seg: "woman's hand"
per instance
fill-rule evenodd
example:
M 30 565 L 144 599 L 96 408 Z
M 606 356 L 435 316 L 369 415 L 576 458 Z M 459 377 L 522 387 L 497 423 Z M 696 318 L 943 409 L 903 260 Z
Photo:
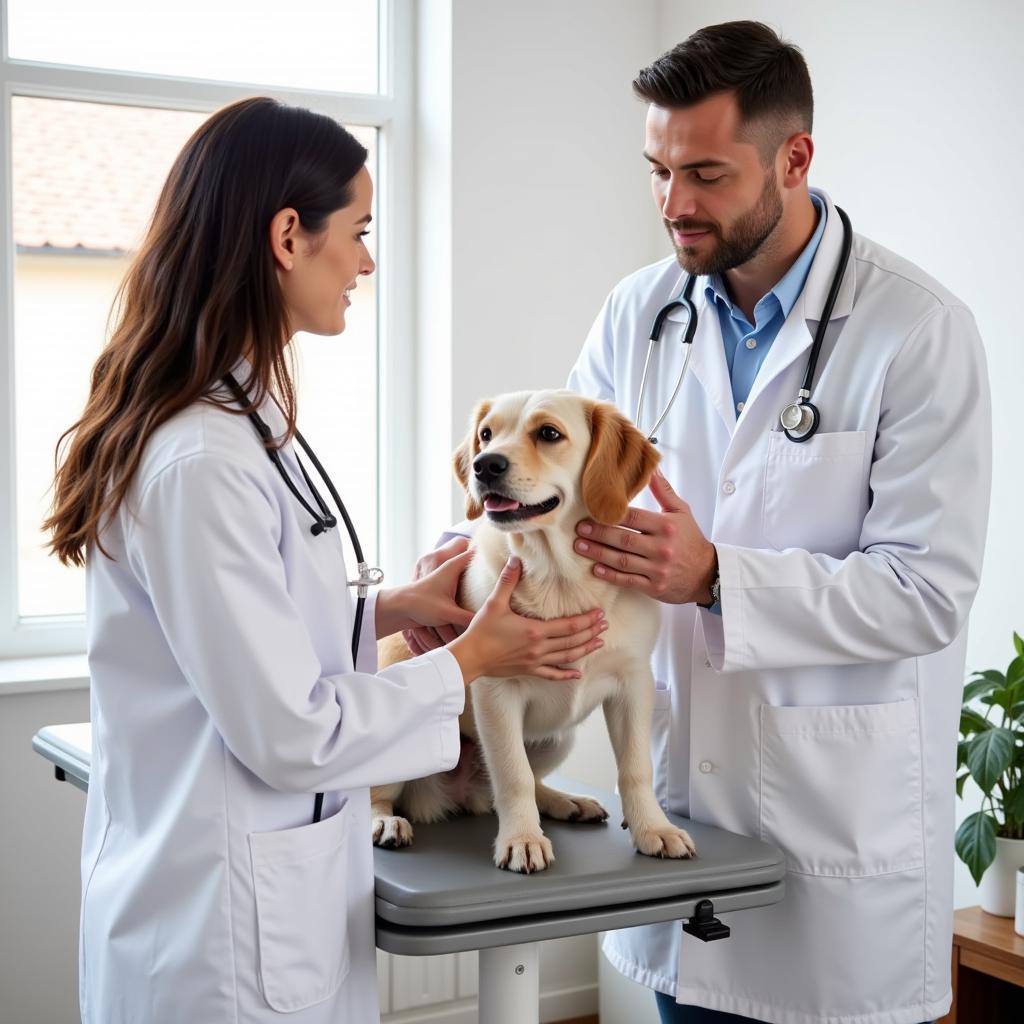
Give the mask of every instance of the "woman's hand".
M 403 639 L 415 655 L 420 655 L 451 642 L 462 632 L 462 627 L 468 623 L 460 619 L 458 623 L 454 619 L 435 625 L 410 625 L 403 628 Z M 467 551 L 470 542 L 467 538 L 459 536 L 423 556 L 417 561 L 414 573 L 414 580 L 418 580 L 429 575 L 450 560 Z
M 479 676 L 506 677 L 529 675 L 552 680 L 580 679 L 581 672 L 565 667 L 604 645 L 599 636 L 607 627 L 602 610 L 595 610 L 579 615 L 547 620 L 533 619 L 520 615 L 511 608 L 511 596 L 521 576 L 521 562 L 513 557 L 506 563 L 492 592 L 463 634 L 446 645 L 458 661 L 467 685 Z
M 378 597 L 376 617 L 378 636 L 386 636 L 402 630 L 405 635 L 439 627 L 450 630 L 453 639 L 456 634 L 453 627 L 465 628 L 473 620 L 473 613 L 460 607 L 455 600 L 460 578 L 473 556 L 473 552 L 465 550 L 440 562 L 439 567 L 416 579 L 412 583 L 383 592 Z M 414 654 L 425 653 L 409 644 Z

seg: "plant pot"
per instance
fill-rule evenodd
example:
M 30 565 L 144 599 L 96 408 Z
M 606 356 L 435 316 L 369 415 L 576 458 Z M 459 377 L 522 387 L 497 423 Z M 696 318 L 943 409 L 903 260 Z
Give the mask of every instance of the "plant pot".
M 1004 917 L 1013 917 L 1015 910 L 1016 886 L 1016 870 L 1024 865 L 1024 839 L 1013 839 L 997 837 L 996 842 L 997 847 L 995 859 L 985 872 L 980 883 L 980 896 L 982 909 L 988 913 Z

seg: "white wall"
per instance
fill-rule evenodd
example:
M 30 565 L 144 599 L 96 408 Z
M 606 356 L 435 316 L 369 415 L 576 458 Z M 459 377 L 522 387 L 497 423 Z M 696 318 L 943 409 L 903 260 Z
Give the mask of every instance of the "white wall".
M 448 457 L 463 435 L 475 401 L 506 390 L 563 386 L 584 337 L 609 289 L 625 274 L 650 260 L 659 223 L 653 215 L 642 157 L 644 109 L 628 88 L 633 76 L 654 51 L 656 0 L 526 0 L 512 4 L 491 0 L 453 0 L 451 54 L 439 59 L 436 42 L 425 58 L 435 64 L 422 88 L 435 93 L 435 107 L 426 110 L 419 145 L 419 169 L 430 191 L 422 193 L 419 301 L 421 328 L 434 346 L 420 372 L 446 400 L 428 396 L 421 442 L 421 491 L 429 503 L 418 527 L 421 547 L 432 546 L 440 523 L 461 512 Z M 419 7 L 432 24 L 447 2 L 426 0 Z M 450 190 L 436 171 L 450 164 Z M 443 496 L 431 492 L 438 478 L 446 482 Z M 450 94 L 450 113 L 435 109 Z M 438 358 L 451 368 L 437 379 Z
M 89 710 L 88 691 L 6 694 L 0 686 L 0 1020 L 14 1024 L 45 1024 L 78 1021 L 78 909 L 80 897 L 79 855 L 85 803 L 84 793 L 71 785 L 54 781 L 53 768 L 31 749 L 31 738 L 41 726 L 88 720 Z

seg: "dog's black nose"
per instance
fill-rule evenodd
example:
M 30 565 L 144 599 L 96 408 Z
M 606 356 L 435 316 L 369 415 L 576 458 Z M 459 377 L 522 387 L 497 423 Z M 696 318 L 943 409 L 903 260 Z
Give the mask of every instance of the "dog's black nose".
M 478 480 L 483 483 L 490 483 L 501 478 L 509 468 L 509 460 L 501 454 L 484 452 L 477 456 L 473 463 L 474 472 Z

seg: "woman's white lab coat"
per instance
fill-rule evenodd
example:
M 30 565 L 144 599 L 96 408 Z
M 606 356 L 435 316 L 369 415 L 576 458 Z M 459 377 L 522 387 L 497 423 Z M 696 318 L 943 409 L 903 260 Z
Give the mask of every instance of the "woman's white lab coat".
M 312 537 L 309 520 L 274 469 L 247 419 L 198 403 L 159 428 L 148 443 L 128 499 L 101 537 L 114 562 L 90 549 L 87 570 L 93 751 L 82 855 L 81 1010 L 85 1024 L 188 1024 L 287 1020 L 296 1024 L 361 1024 L 379 1019 L 375 970 L 374 894 L 368 786 L 449 769 L 457 763 L 464 690 L 458 664 L 444 648 L 376 674 L 374 600 L 367 600 L 357 672 L 351 660 L 353 601 L 338 532 Z M 276 434 L 283 433 L 283 417 L 268 403 L 261 412 Z M 281 455 L 298 487 L 305 488 L 290 445 Z M 315 791 L 326 791 L 323 820 L 311 825 Z
M 687 381 L 659 436 L 663 471 L 719 550 L 722 616 L 687 606 L 663 606 L 663 627 L 656 654 L 655 766 L 658 797 L 667 809 L 776 844 L 787 859 L 786 896 L 777 906 L 728 915 L 732 937 L 706 944 L 668 924 L 610 934 L 604 950 L 621 971 L 684 1002 L 786 1024 L 912 1024 L 944 1014 L 950 1004 L 955 759 L 968 612 L 979 581 L 990 489 L 990 403 L 983 350 L 972 315 L 959 300 L 909 262 L 857 235 L 818 366 L 813 399 L 822 413 L 821 431 L 809 442 L 794 445 L 778 429 L 779 412 L 798 395 L 812 339 L 840 253 L 841 224 L 830 199 L 826 229 L 804 289 L 770 350 L 741 413 L 735 412 L 717 313 L 705 303 L 701 279 L 694 294 L 700 315 Z M 637 272 L 615 288 L 599 315 L 569 382 L 576 390 L 613 401 L 633 416 L 651 323 L 658 308 L 681 291 L 682 273 L 672 257 Z M 653 361 L 644 423 L 653 423 L 675 383 L 681 357 L 680 326 L 668 324 Z

